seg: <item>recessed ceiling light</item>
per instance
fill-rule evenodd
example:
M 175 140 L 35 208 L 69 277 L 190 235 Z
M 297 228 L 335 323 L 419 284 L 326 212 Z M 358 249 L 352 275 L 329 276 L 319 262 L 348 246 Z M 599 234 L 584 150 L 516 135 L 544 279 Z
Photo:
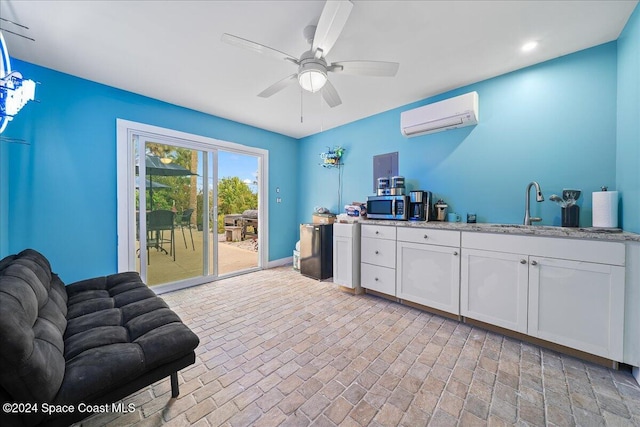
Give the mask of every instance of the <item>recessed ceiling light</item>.
M 523 52 L 527 52 L 532 50 L 536 48 L 538 44 L 536 41 L 532 41 L 524 44 L 521 48 L 521 49 Z

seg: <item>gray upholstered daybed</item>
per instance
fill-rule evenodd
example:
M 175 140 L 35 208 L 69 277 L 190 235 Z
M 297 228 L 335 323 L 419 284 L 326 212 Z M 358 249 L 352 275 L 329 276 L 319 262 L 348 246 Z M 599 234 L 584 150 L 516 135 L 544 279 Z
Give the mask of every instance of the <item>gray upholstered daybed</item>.
M 198 338 L 160 298 L 142 282 L 136 272 L 123 273 L 81 281 L 66 286 L 51 270 L 48 260 L 33 249 L 0 260 L 0 401 L 3 405 L 0 415 L 0 426 L 67 425 L 92 414 L 85 409 L 94 405 L 116 402 L 130 394 L 165 377 L 171 376 L 172 396 L 178 396 L 177 371 L 194 363 Z

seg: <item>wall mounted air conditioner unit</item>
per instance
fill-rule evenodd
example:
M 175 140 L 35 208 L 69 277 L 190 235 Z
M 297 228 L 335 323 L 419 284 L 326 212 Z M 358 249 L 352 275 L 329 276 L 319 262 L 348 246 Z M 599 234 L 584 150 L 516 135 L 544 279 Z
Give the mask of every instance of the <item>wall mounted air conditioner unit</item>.
M 440 131 L 474 125 L 478 123 L 478 95 L 476 91 L 430 104 L 412 110 L 406 111 L 401 113 L 401 133 L 406 137 L 411 137 L 438 132 Z

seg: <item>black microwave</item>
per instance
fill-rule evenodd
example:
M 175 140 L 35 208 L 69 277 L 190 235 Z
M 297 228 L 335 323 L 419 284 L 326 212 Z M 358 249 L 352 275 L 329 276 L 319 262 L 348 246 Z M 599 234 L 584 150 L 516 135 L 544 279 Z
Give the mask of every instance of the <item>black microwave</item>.
M 373 219 L 404 220 L 408 220 L 409 208 L 409 197 L 405 195 L 387 195 L 383 196 L 369 196 L 367 202 L 367 219 Z

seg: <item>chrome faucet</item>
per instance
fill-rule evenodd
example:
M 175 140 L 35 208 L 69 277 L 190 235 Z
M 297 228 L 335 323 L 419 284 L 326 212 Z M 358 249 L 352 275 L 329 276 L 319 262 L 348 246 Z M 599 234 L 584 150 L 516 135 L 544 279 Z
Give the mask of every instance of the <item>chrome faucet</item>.
M 530 217 L 530 191 L 532 186 L 535 186 L 536 190 L 536 201 L 539 202 L 545 201 L 539 185 L 536 181 L 531 181 L 528 185 L 526 189 L 525 210 L 524 225 L 531 225 L 532 222 L 538 222 L 543 220 L 539 217 Z

